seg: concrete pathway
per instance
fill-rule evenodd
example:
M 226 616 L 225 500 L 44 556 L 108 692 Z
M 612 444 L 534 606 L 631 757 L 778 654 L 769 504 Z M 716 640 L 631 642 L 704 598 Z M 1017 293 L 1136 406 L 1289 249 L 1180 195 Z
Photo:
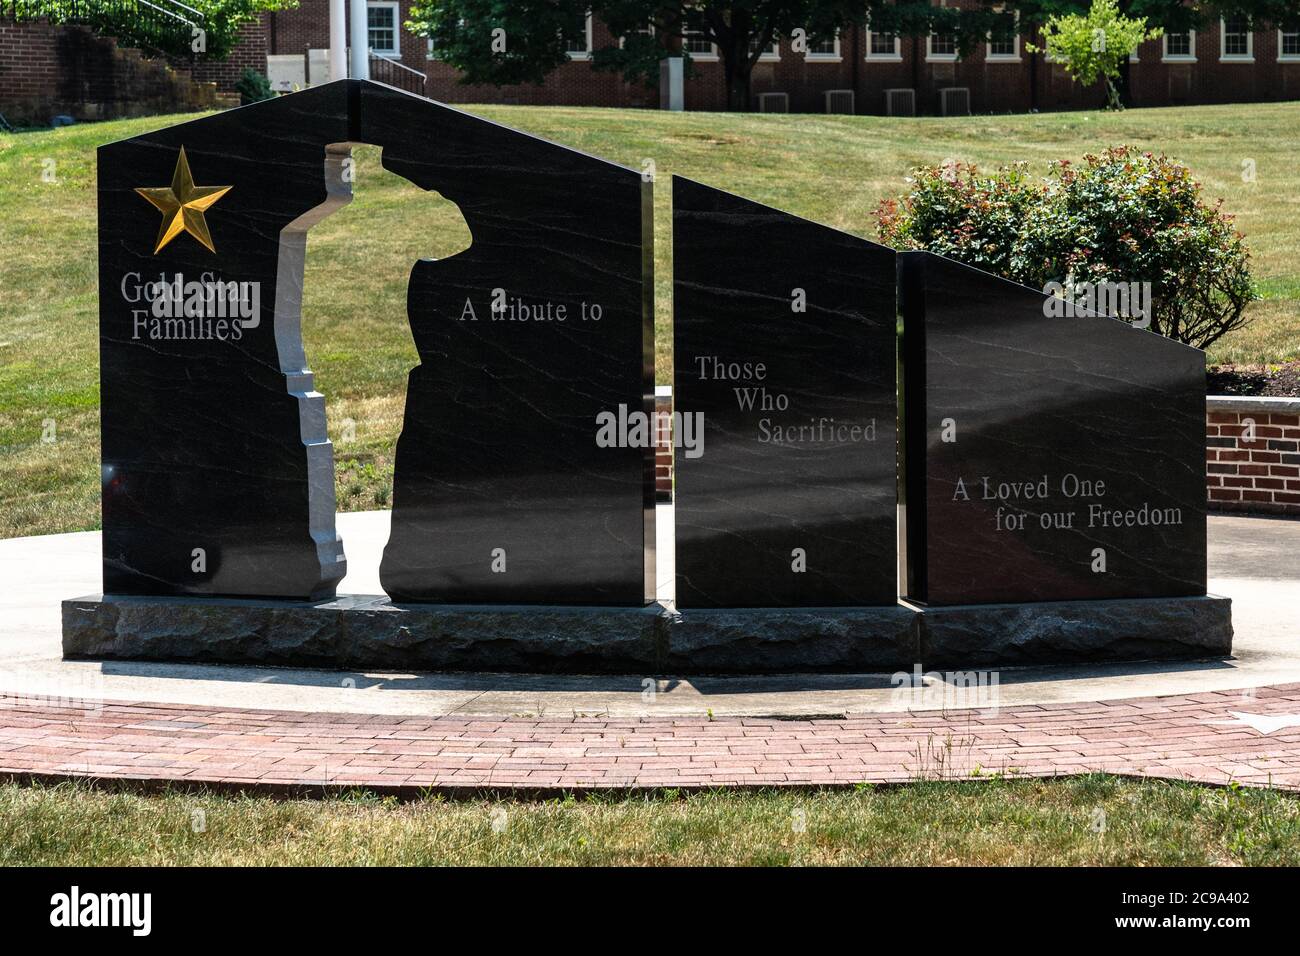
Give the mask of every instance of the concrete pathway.
M 205 707 L 418 716 L 521 715 L 548 718 L 600 715 L 611 717 L 829 716 L 883 713 L 922 708 L 1005 707 L 1239 690 L 1300 682 L 1300 520 L 1214 516 L 1210 521 L 1210 590 L 1234 598 L 1235 659 L 1228 661 L 1011 669 L 984 676 L 988 683 L 973 690 L 950 686 L 941 675 L 926 677 L 915 687 L 911 675 L 790 675 L 775 677 L 578 677 L 483 674 L 398 674 L 115 662 L 65 662 L 61 661 L 59 601 L 99 590 L 99 534 L 88 533 L 0 540 L 0 693 L 21 701 L 83 699 L 201 705 Z M 377 564 L 387 533 L 386 511 L 339 516 L 351 570 L 342 591 L 379 594 Z M 671 539 L 662 533 L 659 545 L 660 598 L 671 596 Z M 669 508 L 661 509 L 661 528 L 670 527 Z

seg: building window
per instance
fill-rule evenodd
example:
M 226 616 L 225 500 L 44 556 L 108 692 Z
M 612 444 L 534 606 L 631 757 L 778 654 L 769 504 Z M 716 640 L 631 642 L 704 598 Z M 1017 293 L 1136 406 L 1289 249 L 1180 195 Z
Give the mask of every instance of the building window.
M 809 42 L 806 58 L 810 60 L 831 61 L 839 61 L 841 57 L 839 32 L 831 37 Z
M 991 39 L 988 45 L 987 59 L 1019 59 L 1019 37 L 1014 37 L 1002 40 Z
M 1163 51 L 1162 60 L 1166 62 L 1192 62 L 1196 61 L 1195 52 L 1195 31 L 1185 31 L 1181 32 L 1166 32 L 1163 37 Z
M 1253 60 L 1253 36 L 1248 18 L 1239 14 L 1221 19 L 1221 60 L 1248 62 Z
M 399 38 L 399 2 L 368 2 L 367 7 L 368 43 L 371 51 L 378 55 L 390 57 L 400 57 Z
M 590 13 L 585 13 L 580 18 L 575 18 L 571 27 L 564 31 L 565 48 L 570 60 L 584 60 L 590 57 L 592 38 L 591 34 L 592 26 L 592 19 Z
M 770 62 L 779 60 L 779 40 L 774 38 L 766 49 L 762 52 L 758 58 L 759 62 Z M 756 41 L 751 40 L 750 49 L 751 56 L 758 46 Z
M 715 46 L 702 31 L 684 28 L 682 49 L 693 58 L 699 60 L 717 59 L 717 51 Z
M 1012 36 L 1002 39 L 991 36 L 987 45 L 986 60 L 1019 61 L 1020 57 L 1020 39 L 1018 34 L 1019 12 L 1015 11 L 1013 15 L 1015 31 Z M 1002 13 L 1002 8 L 998 6 L 997 11 Z
M 638 29 L 630 36 L 643 36 L 653 39 L 655 35 L 655 27 L 652 23 L 644 27 Z M 619 47 L 624 49 L 628 35 L 619 37 Z
M 891 33 L 877 32 L 868 31 L 868 38 L 866 59 L 873 60 L 900 61 L 901 57 L 899 37 Z
M 931 61 L 952 61 L 957 59 L 957 49 L 954 35 L 934 34 L 927 38 L 927 53 L 926 60 Z
M 1278 48 L 1279 52 L 1279 60 L 1288 61 L 1293 60 L 1300 61 L 1300 24 L 1293 28 L 1279 30 Z

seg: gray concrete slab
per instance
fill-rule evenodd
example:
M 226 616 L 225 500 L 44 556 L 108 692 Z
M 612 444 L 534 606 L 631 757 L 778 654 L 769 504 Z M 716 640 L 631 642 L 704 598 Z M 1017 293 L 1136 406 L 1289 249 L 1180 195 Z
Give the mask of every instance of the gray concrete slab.
M 65 662 L 61 659 L 60 601 L 99 590 L 99 534 L 94 532 L 0 540 L 0 694 L 47 699 L 87 698 L 314 711 L 412 714 L 677 716 L 681 715 L 831 715 L 942 707 L 988 707 L 1233 690 L 1300 681 L 1300 520 L 1212 515 L 1210 522 L 1210 590 L 1234 598 L 1234 658 L 1226 661 L 1102 665 L 1008 669 L 978 676 L 980 686 L 961 688 L 934 676 L 885 674 L 671 679 L 477 674 L 397 674 L 117 662 Z M 379 594 L 378 563 L 387 534 L 388 512 L 339 515 L 350 569 L 341 592 Z M 661 506 L 659 552 L 660 600 L 671 600 L 670 506 Z

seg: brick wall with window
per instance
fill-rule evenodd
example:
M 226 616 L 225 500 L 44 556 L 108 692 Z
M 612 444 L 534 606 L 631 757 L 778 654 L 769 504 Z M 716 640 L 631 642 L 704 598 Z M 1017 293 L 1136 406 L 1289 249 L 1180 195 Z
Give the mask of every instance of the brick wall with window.
M 886 89 L 913 89 L 918 113 L 939 113 L 942 88 L 967 88 L 972 113 L 1097 108 L 1105 101 L 1101 83 L 1085 88 L 1071 80 L 1062 66 L 1024 49 L 1029 36 L 979 44 L 972 53 L 960 57 L 946 38 L 892 38 L 857 27 L 805 53 L 795 53 L 786 36 L 754 66 L 751 85 L 756 109 L 761 93 L 786 93 L 791 112 L 823 112 L 828 90 L 853 90 L 856 113 L 884 114 Z M 1145 42 L 1127 68 L 1131 103 L 1145 106 L 1300 98 L 1300 25 L 1292 31 L 1249 29 L 1239 20 L 1231 20 L 1225 33 L 1217 22 L 1197 31 Z M 428 57 L 427 43 L 399 27 L 398 56 L 404 65 L 428 73 L 427 94 L 442 101 L 640 107 L 658 107 L 658 83 L 626 83 L 619 74 L 594 70 L 586 58 L 586 24 L 576 22 L 569 35 L 576 59 L 552 72 L 542 85 L 526 84 L 505 87 L 460 85 L 456 70 Z M 298 8 L 265 15 L 268 52 L 300 54 L 329 46 L 328 0 L 301 0 Z M 722 65 L 706 39 L 693 40 L 694 74 L 684 82 L 687 109 L 722 110 L 727 104 Z M 372 40 L 388 38 L 390 24 L 408 19 L 411 0 L 371 3 Z M 589 26 L 592 49 L 616 42 L 598 20 Z M 973 6 L 978 0 L 957 0 L 956 6 Z
M 459 83 L 459 72 L 449 65 L 427 57 L 426 41 L 421 40 L 421 62 L 409 64 L 426 70 L 428 78 L 427 95 L 434 99 L 450 103 L 495 103 L 537 105 L 581 105 L 615 107 L 658 107 L 658 85 L 625 82 L 620 73 L 594 70 L 588 60 L 590 50 L 613 44 L 615 39 L 601 22 L 593 22 L 588 25 L 591 37 L 590 49 L 585 42 L 587 31 L 576 24 L 566 35 L 570 40 L 572 61 L 559 67 L 551 73 L 543 84 L 523 84 L 500 87 L 484 84 L 467 85 Z

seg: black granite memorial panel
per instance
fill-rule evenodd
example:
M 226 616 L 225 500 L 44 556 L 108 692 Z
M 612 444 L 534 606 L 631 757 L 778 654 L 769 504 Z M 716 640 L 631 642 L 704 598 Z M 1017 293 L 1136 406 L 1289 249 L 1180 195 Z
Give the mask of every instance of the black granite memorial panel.
M 896 257 L 893 250 L 697 183 L 674 177 L 674 349 L 676 577 L 678 607 L 794 607 L 890 605 L 896 602 Z
M 904 321 L 904 401 L 906 428 L 906 596 L 937 605 L 1202 595 L 1206 588 L 1206 513 L 1204 471 L 1204 353 L 1116 319 L 1088 314 L 1065 316 L 1046 295 L 950 260 L 922 252 L 902 254 L 900 295 Z
M 408 290 L 410 321 L 421 363 L 410 375 L 403 432 L 396 454 L 393 529 L 380 576 L 396 600 L 640 605 L 653 598 L 653 380 L 651 185 L 636 172 L 375 83 L 342 81 L 103 147 L 100 156 L 100 246 L 105 592 L 318 598 L 331 592 L 346 567 L 334 523 L 333 465 L 321 396 L 315 392 L 300 340 L 300 303 L 307 228 L 350 198 L 344 163 L 352 142 L 379 144 L 387 168 L 458 203 L 474 238 L 471 248 L 449 260 L 416 263 Z
M 342 548 L 335 533 L 332 453 L 325 431 L 324 407 L 302 353 L 298 326 L 305 228 L 347 199 L 337 156 L 327 164 L 327 145 L 350 139 L 348 89 L 337 84 L 207 117 L 101 147 L 98 155 L 104 591 L 139 594 L 212 594 L 289 597 L 329 594 L 345 569 Z
M 456 203 L 473 234 L 470 248 L 443 261 L 421 260 L 413 269 L 408 298 L 411 329 L 422 362 L 409 375 L 404 423 L 396 454 L 392 530 L 381 568 L 381 582 L 395 601 L 643 606 L 654 598 L 652 219 L 652 184 L 638 172 L 391 89 L 368 84 L 360 93 L 361 139 L 382 145 L 384 167 Z

